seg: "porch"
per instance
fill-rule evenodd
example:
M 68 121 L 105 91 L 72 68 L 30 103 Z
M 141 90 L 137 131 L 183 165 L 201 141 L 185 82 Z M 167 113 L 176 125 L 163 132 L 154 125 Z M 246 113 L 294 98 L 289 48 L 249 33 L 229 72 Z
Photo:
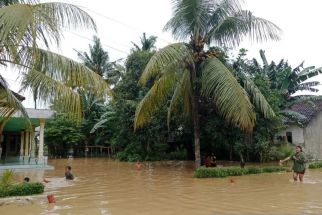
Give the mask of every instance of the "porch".
M 6 123 L 1 125 L 2 131 L 0 134 L 0 169 L 2 169 L 9 166 L 11 168 L 15 167 L 18 168 L 36 168 L 43 167 L 47 166 L 47 157 L 44 156 L 44 132 L 46 120 L 47 120 L 53 115 L 53 111 L 44 109 L 26 109 L 30 119 L 31 125 L 29 125 L 26 119 L 22 117 L 20 112 L 15 113 Z

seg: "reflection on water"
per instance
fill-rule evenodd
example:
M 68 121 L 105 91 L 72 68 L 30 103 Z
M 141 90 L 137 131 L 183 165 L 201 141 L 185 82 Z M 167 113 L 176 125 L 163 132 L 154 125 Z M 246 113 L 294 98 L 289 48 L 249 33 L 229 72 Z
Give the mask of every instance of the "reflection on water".
M 137 171 L 134 163 L 125 163 L 104 159 L 75 159 L 73 160 L 51 160 L 50 164 L 55 166 L 55 170 L 41 171 L 37 170 L 25 172 L 16 172 L 16 179 L 22 181 L 24 176 L 30 177 L 32 181 L 42 181 L 44 177 L 50 180 L 46 185 L 46 192 L 42 195 L 30 197 L 27 203 L 24 198 L 21 204 L 16 198 L 0 203 L 0 214 L 10 215 L 15 214 L 57 214 L 124 215 L 128 214 L 133 215 L 157 215 L 178 214 L 192 215 L 199 214 L 203 215 L 224 214 L 322 214 L 322 170 L 309 170 L 305 176 L 305 183 L 294 183 L 291 179 L 291 173 L 272 173 L 220 179 L 193 179 L 193 162 L 161 162 L 145 163 L 145 168 Z M 76 178 L 73 182 L 64 180 L 64 165 L 71 165 Z M 46 194 L 54 194 L 57 204 L 48 204 Z

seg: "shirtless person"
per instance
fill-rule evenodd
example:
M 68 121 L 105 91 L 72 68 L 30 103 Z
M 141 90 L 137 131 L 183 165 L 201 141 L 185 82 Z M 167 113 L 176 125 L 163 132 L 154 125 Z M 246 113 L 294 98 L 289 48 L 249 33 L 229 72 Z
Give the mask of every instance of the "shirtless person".
M 71 170 L 71 166 L 67 166 L 65 172 L 65 176 L 66 180 L 73 180 L 74 178 L 74 176 Z

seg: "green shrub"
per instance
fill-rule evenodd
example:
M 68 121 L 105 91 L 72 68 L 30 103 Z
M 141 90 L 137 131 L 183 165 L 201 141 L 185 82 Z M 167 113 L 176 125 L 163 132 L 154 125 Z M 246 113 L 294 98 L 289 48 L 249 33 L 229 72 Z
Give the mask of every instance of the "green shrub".
M 14 174 L 12 170 L 5 170 L 2 174 L 0 178 L 0 187 L 4 187 L 4 188 L 8 187 L 13 184 L 13 178 Z
M 283 158 L 287 157 L 291 156 L 294 152 L 294 146 L 291 146 L 293 145 L 287 143 L 283 143 L 279 148 L 278 146 L 278 151 L 281 153 L 282 157 L 278 159 L 285 159 Z
M 0 197 L 17 196 L 25 196 L 29 195 L 40 194 L 44 192 L 44 185 L 41 183 L 22 183 L 24 184 L 19 184 L 11 185 L 8 187 L 0 187 Z
M 248 167 L 246 168 L 247 170 L 247 174 L 258 174 L 263 172 L 261 168 L 257 167 Z
M 309 164 L 309 169 L 313 169 L 322 168 L 322 161 L 318 162 L 312 163 Z
M 283 172 L 288 171 L 288 168 L 284 167 L 276 166 L 272 166 L 270 167 L 266 167 L 262 168 L 258 167 L 248 167 L 244 168 L 236 167 L 231 167 L 213 168 L 199 167 L 195 172 L 195 177 L 200 178 L 223 177 L 232 176 L 239 176 L 249 174 L 256 174 L 263 173 L 268 172 L 266 173 L 277 172 Z

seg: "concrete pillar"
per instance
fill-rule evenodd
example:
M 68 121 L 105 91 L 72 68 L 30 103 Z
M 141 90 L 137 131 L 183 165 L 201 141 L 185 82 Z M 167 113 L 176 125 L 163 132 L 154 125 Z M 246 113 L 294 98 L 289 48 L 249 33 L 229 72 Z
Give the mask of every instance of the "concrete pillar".
M 44 140 L 44 131 L 45 123 L 45 119 L 39 119 L 40 123 L 39 138 L 39 146 L 38 157 L 39 161 L 43 161 L 44 156 L 43 156 Z
M 30 134 L 31 152 L 31 157 L 35 157 L 35 152 L 36 148 L 35 141 L 35 126 L 32 126 L 32 130 Z
M 26 131 L 25 134 L 25 143 L 24 152 L 24 156 L 28 156 L 29 154 L 29 146 L 30 134 L 29 136 L 30 132 L 28 131 Z
M 24 155 L 24 151 L 25 137 L 25 132 L 23 131 L 21 131 L 21 139 L 20 144 L 21 142 L 20 147 L 20 156 L 23 156 Z
M 25 132 L 23 131 L 21 131 L 21 135 L 20 148 L 20 157 L 22 158 L 24 155 L 24 151 L 25 137 Z

